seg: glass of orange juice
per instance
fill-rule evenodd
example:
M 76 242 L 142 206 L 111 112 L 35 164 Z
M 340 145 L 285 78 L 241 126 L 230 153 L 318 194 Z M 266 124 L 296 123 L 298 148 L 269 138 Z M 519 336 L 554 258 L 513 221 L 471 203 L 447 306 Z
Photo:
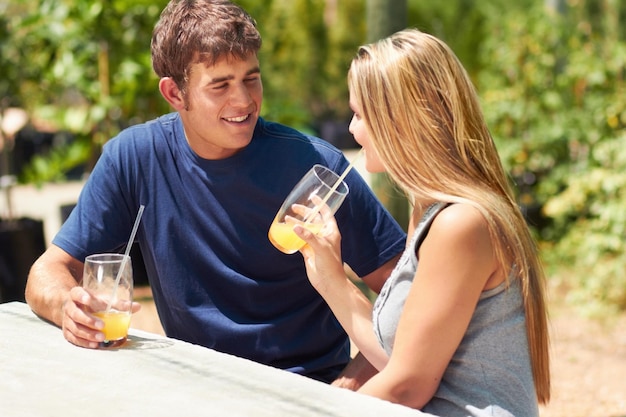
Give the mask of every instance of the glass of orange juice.
M 294 224 L 300 224 L 314 233 L 321 232 L 328 216 L 333 216 L 343 202 L 349 191 L 347 184 L 335 172 L 324 166 L 316 164 L 308 171 L 287 196 L 274 219 L 270 227 L 268 234 L 269 239 L 276 248 L 286 254 L 293 254 L 302 248 L 306 243 L 293 232 Z M 329 210 L 321 210 L 323 205 L 327 206 Z
M 97 301 L 92 306 L 91 314 L 101 319 L 104 323 L 103 332 L 106 340 L 100 343 L 100 347 L 105 348 L 121 346 L 126 341 L 130 324 L 133 292 L 133 282 L 132 265 L 130 257 L 122 254 L 105 254 L 88 255 L 85 260 L 82 285 L 92 296 Z

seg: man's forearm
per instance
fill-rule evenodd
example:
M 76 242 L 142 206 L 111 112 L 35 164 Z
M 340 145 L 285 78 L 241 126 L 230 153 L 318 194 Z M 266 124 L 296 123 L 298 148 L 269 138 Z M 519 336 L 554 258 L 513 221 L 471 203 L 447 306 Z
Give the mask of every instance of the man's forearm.
M 375 367 L 369 363 L 365 357 L 359 352 L 348 364 L 341 374 L 339 376 L 332 384 L 334 386 L 345 388 L 355 391 L 357 390 L 372 377 L 378 373 Z
M 69 298 L 69 293 L 71 289 L 78 284 L 78 277 L 82 276 L 82 271 L 78 271 L 80 268 L 80 263 L 75 264 L 64 262 L 57 262 L 54 258 L 55 252 L 61 249 L 49 248 L 33 265 L 30 271 L 26 285 L 25 298 L 31 309 L 38 315 L 60 327 L 63 319 L 63 305 Z

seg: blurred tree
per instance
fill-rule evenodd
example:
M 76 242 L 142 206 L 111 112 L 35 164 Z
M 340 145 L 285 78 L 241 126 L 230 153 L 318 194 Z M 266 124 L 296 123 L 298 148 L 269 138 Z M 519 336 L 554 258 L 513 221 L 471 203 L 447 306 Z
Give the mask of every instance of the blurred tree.
M 392 34 L 407 27 L 407 0 L 367 0 L 367 11 L 366 15 L 367 27 L 367 36 L 368 42 L 374 42 Z M 409 222 L 409 203 L 403 191 L 399 189 L 386 173 L 376 173 L 371 176 L 371 185 L 376 194 L 392 215 L 405 231 L 407 230 Z
M 79 139 L 71 146 L 56 149 L 50 157 L 37 159 L 23 180 L 42 181 L 61 178 L 58 173 L 76 164 L 89 150 L 91 143 L 95 144 L 92 155 L 97 156 L 101 144 L 123 127 L 152 117 L 168 110 L 156 87 L 157 80 L 150 67 L 149 44 L 152 28 L 167 1 L 98 0 L 91 2 L 76 0 L 39 0 L 26 4 L 0 3 L 7 11 L 0 22 L 9 42 L 2 41 L 3 54 L 0 58 L 0 68 L 8 75 L 3 96 L 14 98 L 37 119 L 53 122 L 54 128 L 71 132 Z M 350 116 L 346 79 L 348 65 L 357 48 L 366 38 L 366 18 L 354 19 L 355 15 L 366 17 L 364 0 L 240 0 L 240 4 L 257 19 L 264 41 L 260 55 L 265 87 L 263 115 L 319 135 L 329 120 L 332 130 L 352 141 L 347 129 Z M 414 9 L 417 4 L 425 26 L 437 26 L 440 32 L 459 39 L 472 38 L 461 34 L 474 34 L 477 23 L 458 25 L 458 20 L 469 11 L 455 12 L 468 0 L 455 0 L 445 7 L 434 5 L 432 12 L 420 2 L 412 0 Z M 393 20 L 399 29 L 406 25 L 406 11 Z
M 125 126 L 150 118 L 167 110 L 167 106 L 159 96 L 156 78 L 151 70 L 149 46 L 152 28 L 165 1 L 133 0 L 97 0 L 86 2 L 79 0 L 39 0 L 26 4 L 15 5 L 8 3 L 2 29 L 8 37 L 1 42 L 2 54 L 0 66 L 11 77 L 0 86 L 14 104 L 25 108 L 35 122 L 44 121 L 54 130 L 71 132 L 75 138 L 73 142 L 56 148 L 50 156 L 36 158 L 29 170 L 23 173 L 22 180 L 38 182 L 63 178 L 63 172 L 84 161 L 90 155 L 97 157 L 101 145 Z
M 333 120 L 347 127 L 350 117 L 346 73 L 358 46 L 409 25 L 443 38 L 457 54 L 477 84 L 488 121 L 519 194 L 519 200 L 542 243 L 548 267 L 570 288 L 573 299 L 626 309 L 626 214 L 625 95 L 626 25 L 620 25 L 626 16 L 626 2 L 615 0 L 492 0 L 485 2 L 450 0 L 446 2 L 359 0 L 235 0 L 256 18 L 265 43 L 260 54 L 265 90 L 263 115 L 317 134 L 323 120 Z M 151 68 L 149 47 L 152 29 L 167 0 L 37 0 L 30 2 L 0 0 L 0 110 L 13 105 L 25 108 L 36 122 L 44 121 L 59 131 L 70 132 L 76 140 L 54 148 L 50 156 L 36 158 L 22 181 L 45 181 L 62 178 L 62 174 L 91 155 L 98 156 L 99 146 L 124 127 L 169 111 L 157 88 L 157 80 Z M 376 24 L 369 22 L 405 10 L 385 24 L 394 25 L 380 35 L 366 32 Z M 382 200 L 392 193 L 388 183 L 378 193 Z M 391 11 L 373 12 L 375 4 Z
M 346 134 L 349 117 L 346 77 L 349 62 L 357 47 L 362 41 L 365 28 L 364 22 L 358 18 L 355 22 L 354 16 L 362 14 L 363 9 L 362 0 L 269 0 L 262 3 L 255 0 L 241 0 L 240 4 L 256 18 L 263 40 L 260 58 L 264 84 L 264 100 L 263 115 L 312 133 L 318 133 L 323 121 L 342 121 Z
M 597 2 L 569 2 L 563 13 L 551 13 L 540 5 L 491 20 L 489 30 L 495 35 L 485 40 L 482 50 L 484 69 L 480 75 L 486 113 L 504 159 L 518 186 L 520 203 L 543 243 L 543 253 L 550 271 L 565 288 L 572 288 L 570 296 L 589 310 L 626 309 L 626 147 L 626 98 L 624 80 L 626 72 L 626 45 L 614 17 L 624 15 L 624 6 L 612 1 Z

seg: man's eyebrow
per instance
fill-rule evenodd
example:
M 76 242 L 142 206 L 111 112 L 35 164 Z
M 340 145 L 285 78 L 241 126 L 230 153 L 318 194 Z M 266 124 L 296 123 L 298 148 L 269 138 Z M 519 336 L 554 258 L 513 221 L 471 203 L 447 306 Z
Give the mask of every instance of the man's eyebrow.
M 213 78 L 208 84 L 210 85 L 232 80 L 235 78 L 233 75 L 226 75 L 228 76 Z M 245 76 L 248 76 L 254 74 L 259 74 L 260 72 L 260 68 L 259 66 L 255 66 L 246 72 Z
M 246 73 L 246 75 L 250 75 L 260 73 L 260 67 L 258 66 L 256 66 L 252 68 Z

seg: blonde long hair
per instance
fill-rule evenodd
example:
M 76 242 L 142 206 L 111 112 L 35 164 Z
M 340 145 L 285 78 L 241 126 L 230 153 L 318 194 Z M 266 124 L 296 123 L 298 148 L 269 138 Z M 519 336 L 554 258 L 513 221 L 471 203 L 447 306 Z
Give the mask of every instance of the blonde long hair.
M 375 43 L 360 47 L 347 75 L 350 90 L 356 100 L 369 132 L 370 139 L 389 175 L 407 194 L 414 204 L 420 205 L 420 201 L 439 201 L 471 204 L 482 212 L 488 223 L 498 262 L 506 272 L 514 266 L 513 277 L 521 280 L 526 320 L 526 329 L 537 396 L 540 403 L 548 403 L 550 396 L 549 343 L 545 294 L 545 276 L 534 241 L 515 199 L 491 135 L 486 125 L 475 88 L 464 68 L 450 48 L 439 39 L 415 29 L 406 29 Z

